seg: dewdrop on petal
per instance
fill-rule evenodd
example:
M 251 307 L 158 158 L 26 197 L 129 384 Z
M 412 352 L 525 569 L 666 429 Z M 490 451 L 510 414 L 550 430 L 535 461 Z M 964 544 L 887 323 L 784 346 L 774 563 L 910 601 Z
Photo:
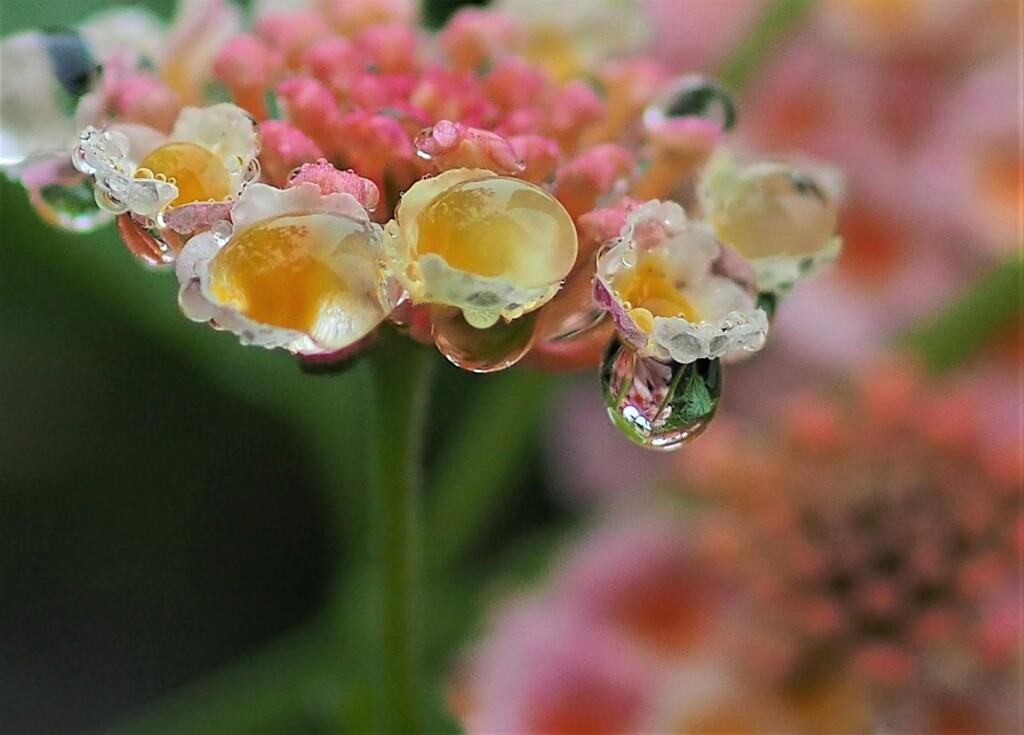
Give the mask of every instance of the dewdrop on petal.
M 205 321 L 239 335 L 243 343 L 271 348 L 278 347 L 303 355 L 328 355 L 346 349 L 368 335 L 387 316 L 397 295 L 384 270 L 380 226 L 371 222 L 364 207 L 346 191 L 326 194 L 314 183 L 306 181 L 284 191 L 256 183 L 244 191 L 232 211 L 232 225 L 223 222 L 188 241 L 177 262 L 177 273 L 181 288 L 178 300 L 185 314 L 195 321 Z
M 416 183 L 404 195 L 396 211 L 396 219 L 388 225 L 388 247 L 393 269 L 415 304 L 440 304 L 459 308 L 468 324 L 480 330 L 493 326 L 502 318 L 510 322 L 550 301 L 575 262 L 578 245 L 575 227 L 564 207 L 553 196 L 533 184 L 480 169 L 454 169 Z
M 699 185 L 702 211 L 719 239 L 753 262 L 758 274 L 759 291 L 783 296 L 787 295 L 799 280 L 817 272 L 839 254 L 840 241 L 835 235 L 839 205 L 830 189 L 839 189 L 839 183 L 825 187 L 828 170 L 819 182 L 808 173 L 785 163 L 766 161 L 743 165 L 729 148 L 719 148 L 708 161 Z

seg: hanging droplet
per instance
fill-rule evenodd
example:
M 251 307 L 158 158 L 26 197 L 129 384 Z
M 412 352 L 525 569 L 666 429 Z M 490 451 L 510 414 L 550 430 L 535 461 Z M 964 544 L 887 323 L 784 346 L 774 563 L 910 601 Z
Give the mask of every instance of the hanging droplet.
M 147 227 L 126 213 L 117 216 L 116 220 L 119 235 L 128 250 L 141 262 L 149 266 L 158 267 L 171 265 L 174 261 L 177 252 L 163 238 L 159 237 L 155 229 Z
M 688 74 L 674 80 L 643 112 L 643 124 L 649 130 L 660 127 L 665 121 L 678 118 L 694 117 L 703 119 L 716 123 L 721 130 L 727 131 L 735 125 L 737 117 L 736 108 L 728 92 L 719 83 L 698 74 Z
M 641 356 L 614 340 L 607 350 L 600 374 L 605 403 L 611 420 L 625 435 L 638 444 L 655 449 L 670 450 L 699 435 L 707 426 L 715 413 L 721 394 L 721 368 L 719 360 L 701 359 L 687 364 L 667 363 Z
M 534 311 L 510 322 L 500 319 L 491 327 L 480 330 L 470 325 L 459 310 L 445 307 L 437 307 L 432 312 L 432 331 L 435 343 L 440 352 L 457 367 L 479 373 L 495 372 L 509 367 L 519 361 L 529 350 L 533 342 L 538 312 Z
M 76 173 L 68 179 L 45 184 L 27 189 L 30 202 L 40 217 L 50 224 L 75 232 L 86 232 L 96 229 L 110 221 L 111 215 L 97 206 L 91 182 L 85 177 Z

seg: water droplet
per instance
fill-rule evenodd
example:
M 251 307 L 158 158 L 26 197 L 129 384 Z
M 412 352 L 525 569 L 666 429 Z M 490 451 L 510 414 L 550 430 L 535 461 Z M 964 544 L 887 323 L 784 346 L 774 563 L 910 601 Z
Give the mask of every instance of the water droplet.
M 490 328 L 478 329 L 468 324 L 459 310 L 442 307 L 432 310 L 432 330 L 435 344 L 444 356 L 457 367 L 479 373 L 487 373 L 502 370 L 518 362 L 529 350 L 533 341 L 538 312 L 532 312 L 510 322 L 500 319 Z
M 736 108 L 728 92 L 719 83 L 698 74 L 688 74 L 674 80 L 645 110 L 643 116 L 643 124 L 649 129 L 657 128 L 667 120 L 684 117 L 698 117 L 717 123 L 721 130 L 729 130 L 735 125 L 737 117 Z
M 837 204 L 811 176 L 784 164 L 766 163 L 746 168 L 734 205 L 716 208 L 708 213 L 708 218 L 720 240 L 732 246 L 747 258 L 781 255 L 808 255 L 821 249 L 835 231 L 838 213 Z
M 117 228 L 122 240 L 126 247 L 137 259 L 146 264 L 154 267 L 167 266 L 174 262 L 176 253 L 163 238 L 159 236 L 159 232 L 135 220 L 128 213 L 117 216 Z
M 261 171 L 259 160 L 254 158 L 247 167 L 243 176 L 244 183 L 250 183 L 255 181 L 259 178 Z
M 77 232 L 86 232 L 96 229 L 110 221 L 111 215 L 97 206 L 91 182 L 83 176 L 76 176 L 66 181 L 51 183 L 27 189 L 30 202 L 40 217 L 49 223 L 67 230 Z
M 226 243 L 233 233 L 233 228 L 231 223 L 225 220 L 219 220 L 210 226 L 210 233 L 221 247 Z
M 770 319 L 773 316 L 778 305 L 778 295 L 772 292 L 762 292 L 758 294 L 756 306 L 764 311 Z
M 84 39 L 74 29 L 56 28 L 43 31 L 41 37 L 55 77 L 65 92 L 76 104 L 79 99 L 93 89 L 100 75 L 100 67 Z
M 656 449 L 670 450 L 699 435 L 707 426 L 715 413 L 721 394 L 721 367 L 719 361 L 702 359 L 687 364 L 669 363 L 642 357 L 615 340 L 608 348 L 600 370 L 600 376 L 605 403 L 612 422 L 630 439 L 643 446 Z

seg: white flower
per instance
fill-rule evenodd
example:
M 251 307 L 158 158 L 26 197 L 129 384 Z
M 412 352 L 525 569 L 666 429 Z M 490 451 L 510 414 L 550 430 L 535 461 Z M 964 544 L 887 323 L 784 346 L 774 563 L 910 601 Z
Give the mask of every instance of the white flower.
M 743 260 L 725 252 L 706 223 L 688 220 L 679 204 L 654 200 L 643 205 L 628 216 L 619 238 L 607 244 L 599 257 L 594 292 L 597 303 L 611 314 L 621 337 L 642 356 L 683 363 L 756 351 L 763 347 L 768 327 L 767 314 L 756 306 L 751 280 Z
M 236 198 L 245 186 L 258 175 L 259 134 L 255 122 L 243 109 L 227 103 L 205 108 L 184 108 L 169 136 L 140 125 L 116 125 L 104 130 L 88 127 L 83 132 L 73 160 L 77 169 L 95 178 L 98 204 L 115 215 L 128 212 L 141 218 L 155 220 L 167 209 L 201 201 L 219 201 Z
M 382 229 L 370 221 L 366 211 L 350 193 L 322 194 L 318 185 L 306 182 L 284 191 L 261 183 L 247 187 L 232 211 L 232 225 L 223 222 L 189 240 L 175 263 L 180 286 L 179 303 L 186 316 L 195 321 L 208 321 L 239 336 L 244 344 L 283 348 L 303 355 L 322 355 L 340 351 L 368 335 L 389 313 L 398 294 L 383 267 Z

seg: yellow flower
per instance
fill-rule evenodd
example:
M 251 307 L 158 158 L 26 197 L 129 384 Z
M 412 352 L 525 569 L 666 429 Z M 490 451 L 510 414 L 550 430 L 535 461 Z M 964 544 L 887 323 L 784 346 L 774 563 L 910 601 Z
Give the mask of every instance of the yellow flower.
M 755 265 L 759 291 L 787 295 L 799 280 L 817 272 L 837 257 L 841 242 L 835 235 L 839 207 L 829 189 L 841 188 L 838 182 L 827 188 L 808 173 L 781 162 L 763 161 L 744 166 L 729 148 L 720 148 L 713 154 L 706 167 L 700 183 L 700 197 L 705 218 L 721 242 L 732 247 Z M 839 178 L 834 172 L 823 170 L 822 181 Z

